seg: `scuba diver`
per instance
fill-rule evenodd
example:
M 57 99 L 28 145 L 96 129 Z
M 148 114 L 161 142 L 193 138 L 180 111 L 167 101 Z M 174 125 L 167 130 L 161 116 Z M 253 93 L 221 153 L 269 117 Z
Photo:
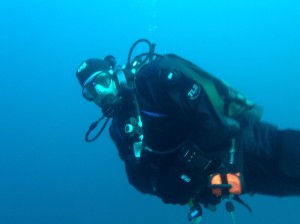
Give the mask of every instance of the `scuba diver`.
M 261 107 L 227 84 L 185 59 L 173 54 L 160 55 L 154 52 L 155 45 L 144 38 L 135 42 L 129 52 L 127 64 L 123 66 L 117 65 L 115 58 L 110 55 L 102 59 L 87 59 L 78 67 L 76 75 L 82 88 L 82 94 L 85 99 L 94 103 L 101 108 L 103 114 L 99 120 L 92 124 L 85 137 L 86 141 L 90 142 L 96 140 L 103 131 L 109 120 L 112 119 L 109 130 L 112 139 L 116 145 L 121 159 L 124 161 L 129 182 L 139 191 L 160 197 L 163 202 L 191 206 L 187 217 L 191 223 L 199 223 L 202 216 L 202 206 L 213 211 L 222 200 L 226 200 L 226 209 L 232 216 L 234 209 L 233 200 L 241 203 L 251 211 L 250 207 L 239 198 L 243 194 L 261 194 L 280 197 L 300 195 L 300 131 L 290 129 L 280 130 L 275 125 L 267 123 L 261 120 L 262 111 Z M 132 55 L 137 45 L 145 43 L 149 48 L 149 52 L 139 54 L 132 59 Z M 91 132 L 105 119 L 104 124 L 97 134 L 90 138 Z

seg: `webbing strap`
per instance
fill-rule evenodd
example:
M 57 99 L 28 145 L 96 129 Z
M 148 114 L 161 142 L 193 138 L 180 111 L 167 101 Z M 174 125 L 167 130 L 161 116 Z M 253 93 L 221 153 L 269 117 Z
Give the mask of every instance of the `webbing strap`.
M 228 184 L 227 175 L 226 173 L 221 173 L 220 176 L 221 176 L 221 180 L 222 184 L 228 185 L 226 184 Z M 224 195 L 228 196 L 229 194 L 229 188 L 222 188 L 222 193 L 223 197 Z

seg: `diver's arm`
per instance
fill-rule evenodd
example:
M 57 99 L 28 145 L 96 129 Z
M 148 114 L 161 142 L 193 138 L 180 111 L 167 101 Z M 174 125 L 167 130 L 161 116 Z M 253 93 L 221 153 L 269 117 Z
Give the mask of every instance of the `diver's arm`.
M 146 194 L 155 194 L 154 187 L 153 183 L 155 182 L 158 175 L 157 173 L 158 171 L 148 166 L 144 163 L 141 163 L 139 159 L 135 157 L 133 150 L 132 144 L 132 139 L 122 131 L 123 126 L 121 122 L 117 119 L 113 119 L 112 123 L 109 130 L 111 138 L 115 144 L 118 151 L 120 157 L 125 164 L 126 173 L 129 183 L 133 186 L 139 191 Z

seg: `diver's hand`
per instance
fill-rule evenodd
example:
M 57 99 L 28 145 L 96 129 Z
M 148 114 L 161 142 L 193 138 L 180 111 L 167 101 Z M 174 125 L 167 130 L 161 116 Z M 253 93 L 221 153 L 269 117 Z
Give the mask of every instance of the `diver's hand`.
M 206 185 L 207 181 L 205 177 L 199 174 L 198 170 L 194 170 L 188 169 L 181 161 L 177 160 L 163 173 L 162 173 L 157 184 L 157 194 L 165 203 L 178 204 L 185 205 L 192 198 L 196 197 L 198 192 L 202 190 Z
M 105 97 L 102 101 L 101 106 L 102 112 L 104 116 L 109 117 L 115 117 L 120 113 L 122 104 L 122 98 L 117 96 L 110 95 L 110 96 Z

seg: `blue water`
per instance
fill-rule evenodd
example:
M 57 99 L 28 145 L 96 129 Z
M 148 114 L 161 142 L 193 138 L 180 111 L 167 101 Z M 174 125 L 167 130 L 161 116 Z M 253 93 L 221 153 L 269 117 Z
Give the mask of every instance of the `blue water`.
M 249 1 L 227 0 L 187 0 L 183 1 L 149 0 L 68 1 L 64 0 L 42 1 L 2 0 L 0 4 L 0 72 L 1 106 L 0 129 L 0 224 L 7 224 L 86 224 L 117 224 L 124 223 L 137 224 L 170 223 L 179 224 L 187 223 L 186 215 L 188 208 L 163 204 L 159 199 L 141 194 L 127 183 L 123 165 L 119 159 L 117 153 L 106 132 L 99 140 L 92 144 L 84 142 L 84 134 L 90 123 L 98 118 L 100 111 L 96 106 L 85 101 L 81 96 L 81 90 L 75 76 L 76 67 L 86 58 L 95 57 L 101 58 L 109 54 L 115 55 L 120 63 L 125 63 L 130 46 L 137 39 L 143 37 L 148 38 L 157 44 L 157 51 L 161 53 L 176 53 L 196 63 L 206 70 L 226 80 L 249 97 L 264 107 L 264 120 L 277 124 L 282 128 L 291 127 L 300 129 L 300 107 L 299 103 L 300 89 L 300 2 L 295 0 L 255 0 Z M 245 201 L 253 208 L 253 214 L 248 213 L 245 208 L 237 205 L 236 218 L 239 224 L 261 223 L 300 223 L 299 213 L 300 203 L 299 198 L 280 199 L 256 195 L 255 197 L 244 196 Z M 224 212 L 224 206 L 220 205 L 217 214 L 205 210 L 203 223 L 231 223 L 229 215 Z

